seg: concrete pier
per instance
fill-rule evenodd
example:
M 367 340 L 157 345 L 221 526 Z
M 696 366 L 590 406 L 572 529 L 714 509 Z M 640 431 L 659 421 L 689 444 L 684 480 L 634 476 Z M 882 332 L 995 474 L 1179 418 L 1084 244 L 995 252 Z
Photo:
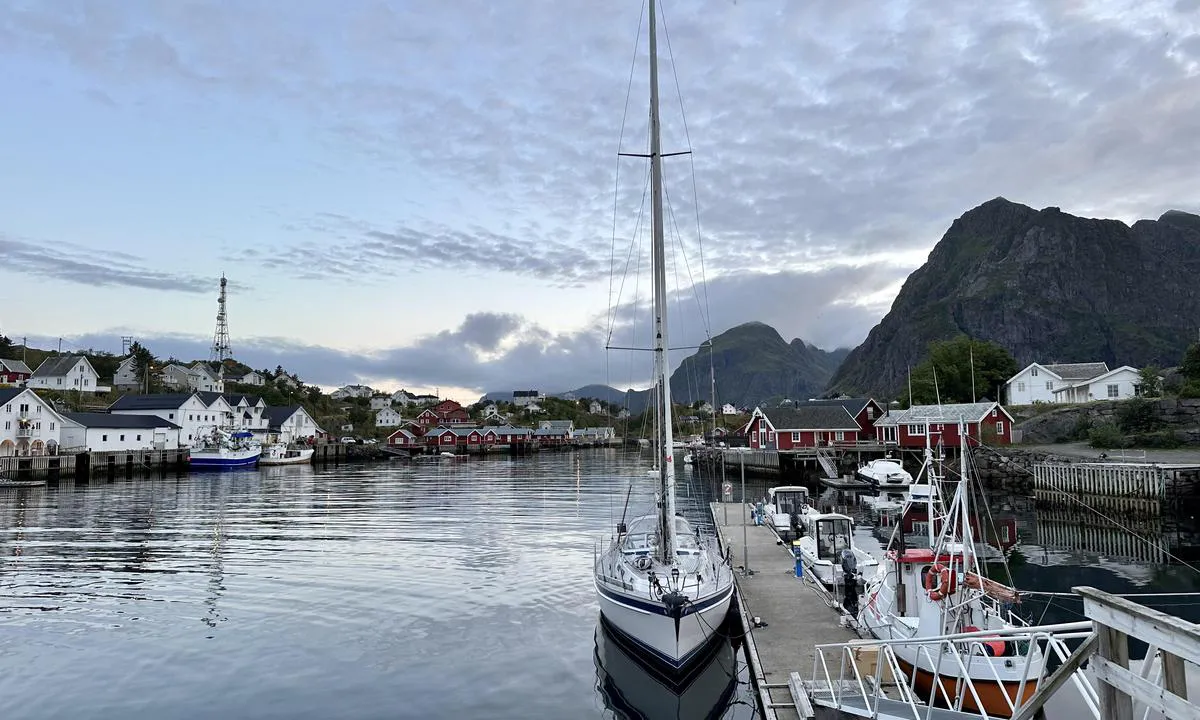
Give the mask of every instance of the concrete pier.
M 774 532 L 768 526 L 754 526 L 748 507 L 742 503 L 713 503 L 711 509 L 723 546 L 731 549 L 739 598 L 745 612 L 744 623 L 748 630 L 747 648 L 752 664 L 764 717 L 791 720 L 809 717 L 807 698 L 796 682 L 788 683 L 794 672 L 803 680 L 811 679 L 814 648 L 817 644 L 846 642 L 857 638 L 855 632 L 839 624 L 840 611 L 835 609 L 833 597 L 812 578 L 795 578 L 795 562 L 790 550 L 780 544 Z M 752 627 L 755 616 L 765 623 L 764 627 Z M 743 566 L 747 561 L 751 574 L 745 575 Z

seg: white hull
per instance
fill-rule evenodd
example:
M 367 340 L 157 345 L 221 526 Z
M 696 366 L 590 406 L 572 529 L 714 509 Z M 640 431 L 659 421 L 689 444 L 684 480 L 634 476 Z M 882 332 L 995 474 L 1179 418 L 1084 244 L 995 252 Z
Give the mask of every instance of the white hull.
M 704 609 L 686 614 L 677 620 L 668 616 L 662 603 L 623 595 L 617 590 L 596 581 L 601 613 L 610 625 L 660 662 L 676 669 L 686 666 L 707 643 L 724 621 L 730 605 L 733 589 L 731 585 L 709 598 L 701 598 L 694 602 Z
M 914 482 L 912 475 L 904 469 L 899 462 L 889 459 L 872 460 L 862 466 L 855 472 L 859 478 L 881 487 L 906 487 Z
M 289 455 L 286 451 L 282 452 L 273 452 L 269 449 L 260 456 L 258 464 L 262 466 L 275 465 L 282 465 L 305 464 L 311 463 L 312 457 L 315 451 L 309 447 L 301 450 L 292 451 L 293 454 Z
M 830 586 L 842 584 L 842 573 L 840 561 L 836 564 L 829 560 L 817 558 L 815 543 L 810 536 L 797 541 L 801 550 L 801 557 L 806 569 L 825 585 Z M 857 564 L 857 568 L 863 578 L 873 578 L 877 573 L 879 564 L 877 560 L 864 551 L 857 548 L 852 548 Z

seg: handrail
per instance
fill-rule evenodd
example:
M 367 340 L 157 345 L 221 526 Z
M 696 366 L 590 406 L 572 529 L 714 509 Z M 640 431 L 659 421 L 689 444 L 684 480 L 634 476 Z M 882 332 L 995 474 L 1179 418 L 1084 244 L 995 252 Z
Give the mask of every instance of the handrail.
M 1058 633 L 1061 638 L 1085 637 L 1090 631 L 1093 624 L 1089 621 L 1077 621 L 1075 622 L 1052 624 L 1048 625 L 973 631 L 946 635 L 932 638 L 903 638 L 886 640 L 880 639 L 847 641 L 843 643 L 830 643 L 815 645 L 815 649 L 834 648 L 843 646 L 858 647 L 871 647 L 885 645 L 913 645 L 938 644 L 947 640 L 954 640 L 1000 636 L 1005 637 L 1030 635 L 1036 633 Z M 1087 631 L 1080 635 L 1075 634 L 1082 631 Z

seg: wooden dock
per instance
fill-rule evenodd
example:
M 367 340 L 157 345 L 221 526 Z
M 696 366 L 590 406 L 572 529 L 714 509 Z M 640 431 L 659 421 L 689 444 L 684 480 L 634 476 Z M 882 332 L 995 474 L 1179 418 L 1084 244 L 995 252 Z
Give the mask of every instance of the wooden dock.
M 712 503 L 711 510 L 723 547 L 730 548 L 734 566 L 738 597 L 744 610 L 743 625 L 748 629 L 747 646 L 762 714 L 765 719 L 794 720 L 809 717 L 807 696 L 797 682 L 791 682 L 794 672 L 803 680 L 811 677 L 814 649 L 817 644 L 846 642 L 858 638 L 854 631 L 839 624 L 840 611 L 832 607 L 833 597 L 812 578 L 796 579 L 794 557 L 768 526 L 755 526 L 745 503 Z M 759 618 L 766 626 L 754 628 L 753 618 Z M 751 574 L 745 575 L 743 565 L 747 561 Z

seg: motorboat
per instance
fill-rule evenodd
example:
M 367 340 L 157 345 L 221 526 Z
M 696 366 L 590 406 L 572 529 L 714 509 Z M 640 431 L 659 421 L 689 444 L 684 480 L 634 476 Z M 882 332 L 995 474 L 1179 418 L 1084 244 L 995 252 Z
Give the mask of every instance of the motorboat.
M 904 510 L 924 505 L 928 547 L 907 548 L 903 522 L 897 523 L 881 570 L 868 587 L 858 619 L 859 625 L 879 640 L 928 640 L 959 633 L 974 633 L 1023 627 L 1025 623 L 1005 608 L 1020 598 L 1015 590 L 984 576 L 969 514 L 970 483 L 965 452 L 960 452 L 960 478 L 949 506 L 944 508 L 937 491 L 939 478 L 928 445 L 921 475 L 926 476 L 928 491 L 912 495 Z M 985 636 L 963 641 L 960 649 L 968 663 L 944 662 L 936 646 L 899 644 L 892 646 L 900 666 L 921 699 L 934 702 L 957 698 L 965 712 L 985 711 L 989 717 L 1007 717 L 1034 693 L 1046 668 L 1046 657 L 1037 643 L 1006 641 Z M 959 423 L 960 448 L 966 448 L 971 440 Z
M 892 486 L 906 486 L 912 484 L 913 476 L 903 468 L 902 463 L 897 459 L 887 457 L 869 461 L 860 466 L 855 473 L 857 477 L 879 487 Z
M 879 565 L 878 560 L 854 544 L 853 539 L 854 524 L 851 517 L 838 513 L 822 513 L 808 507 L 808 511 L 800 515 L 800 536 L 791 543 L 794 552 L 799 552 L 805 569 L 823 584 L 831 587 L 840 583 L 843 572 L 843 551 L 849 550 L 853 556 L 858 574 L 864 578 L 874 577 Z
M 722 551 L 715 536 L 704 535 L 676 510 L 676 486 L 669 357 L 667 285 L 658 82 L 656 0 L 649 0 L 647 11 L 650 73 L 650 195 L 652 203 L 651 236 L 653 287 L 652 298 L 653 376 L 655 383 L 654 464 L 658 469 L 653 512 L 625 522 L 628 503 L 606 548 L 596 551 L 593 579 L 603 620 L 646 660 L 661 665 L 669 674 L 684 675 L 706 654 L 712 643 L 726 641 L 717 631 L 727 617 L 734 589 L 733 573 L 729 556 Z
M 287 465 L 311 463 L 315 450 L 311 448 L 294 448 L 286 443 L 274 443 L 264 448 L 258 462 L 259 466 Z
M 198 445 L 190 450 L 189 461 L 191 469 L 222 469 L 252 467 L 257 463 L 262 453 L 262 446 L 249 431 L 232 432 L 215 426 L 210 432 L 201 435 Z
M 809 510 L 809 489 L 804 486 L 778 486 L 769 489 L 764 507 L 765 520 L 785 543 L 797 537 L 802 526 L 801 516 Z

